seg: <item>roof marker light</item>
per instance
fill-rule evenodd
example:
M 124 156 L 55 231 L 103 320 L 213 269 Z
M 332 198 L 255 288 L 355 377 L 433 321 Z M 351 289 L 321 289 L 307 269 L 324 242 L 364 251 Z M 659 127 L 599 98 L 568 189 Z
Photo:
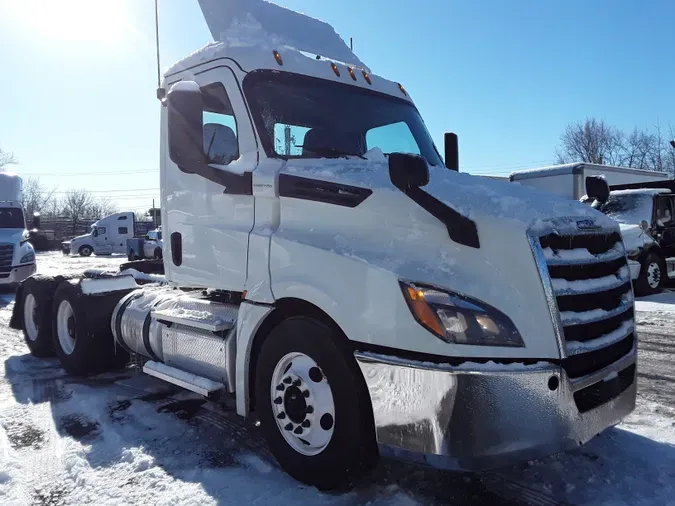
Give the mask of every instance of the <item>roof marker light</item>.
M 372 83 L 371 79 L 369 75 L 366 71 L 362 71 L 363 75 L 367 83 L 372 85 Z
M 332 62 L 331 65 L 332 68 L 337 77 L 340 77 L 340 72 L 336 64 Z
M 281 66 L 283 65 L 283 61 L 281 56 L 278 51 L 274 50 L 273 53 L 275 59 L 277 63 Z
M 404 96 L 408 96 L 407 92 L 406 91 L 403 86 L 399 83 L 397 83 L 400 90 L 404 95 Z

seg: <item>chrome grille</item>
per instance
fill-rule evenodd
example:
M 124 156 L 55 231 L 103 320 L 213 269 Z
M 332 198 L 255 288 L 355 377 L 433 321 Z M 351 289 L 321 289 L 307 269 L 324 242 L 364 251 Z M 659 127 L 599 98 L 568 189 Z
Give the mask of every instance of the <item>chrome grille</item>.
M 571 378 L 582 377 L 604 368 L 632 351 L 635 343 L 633 297 L 629 270 L 621 237 L 618 232 L 598 230 L 569 233 L 558 233 L 553 225 L 549 230 L 531 241 L 544 283 L 563 358 L 562 364 Z
M 14 246 L 11 244 L 0 244 L 0 269 L 4 268 L 8 268 L 12 266 L 13 255 L 14 251 Z

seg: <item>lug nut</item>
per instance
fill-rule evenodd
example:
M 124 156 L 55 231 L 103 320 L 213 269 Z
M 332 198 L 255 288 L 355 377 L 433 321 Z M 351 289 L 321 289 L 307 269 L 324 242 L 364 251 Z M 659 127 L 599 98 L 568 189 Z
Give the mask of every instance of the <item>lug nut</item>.
M 301 381 L 299 379 L 295 379 L 297 380 L 293 381 L 292 386 L 297 387 L 299 387 L 301 385 Z
M 273 402 L 278 405 L 281 404 L 282 404 L 283 401 L 281 397 L 276 397 L 278 398 L 275 398 Z
M 282 382 L 282 384 L 277 385 L 276 390 L 279 391 L 284 391 L 285 387 Z
M 281 411 L 283 412 L 280 412 L 277 416 L 278 419 L 285 419 L 286 417 L 286 416 L 285 412 Z
M 295 435 L 296 434 L 302 434 L 303 432 L 303 428 L 300 426 L 299 426 L 293 431 Z
M 293 429 L 293 424 L 289 422 L 284 428 L 285 430 L 290 431 Z
M 309 405 L 308 405 L 305 410 L 306 413 L 309 414 L 313 413 L 314 411 L 314 410 L 313 406 Z
M 283 379 L 283 383 L 290 384 L 291 384 L 292 380 L 290 377 L 287 377 Z
M 301 425 L 303 426 L 301 427 L 307 428 L 311 426 L 311 422 L 307 419 L 303 421 Z
M 309 390 L 306 390 L 302 392 L 303 396 L 306 398 L 307 398 L 311 395 L 310 394 Z

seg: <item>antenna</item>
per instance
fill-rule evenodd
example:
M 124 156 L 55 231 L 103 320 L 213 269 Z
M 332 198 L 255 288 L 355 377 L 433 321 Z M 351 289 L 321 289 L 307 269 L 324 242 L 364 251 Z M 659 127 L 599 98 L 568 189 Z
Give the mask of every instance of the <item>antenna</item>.
M 157 72 L 157 97 L 161 100 L 160 94 L 161 82 L 160 56 L 159 34 L 158 13 L 158 0 L 154 0 L 155 14 L 155 24 L 156 46 Z

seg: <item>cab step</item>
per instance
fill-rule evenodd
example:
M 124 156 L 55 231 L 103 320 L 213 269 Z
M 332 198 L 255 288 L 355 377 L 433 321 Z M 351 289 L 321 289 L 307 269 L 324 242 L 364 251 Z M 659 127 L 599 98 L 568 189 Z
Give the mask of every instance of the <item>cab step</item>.
M 667 275 L 669 279 L 671 279 L 675 278 L 675 257 L 666 258 Z
M 225 389 L 225 385 L 208 379 L 159 362 L 151 361 L 147 361 L 143 367 L 143 372 L 147 374 L 207 397 L 211 396 L 217 392 Z

